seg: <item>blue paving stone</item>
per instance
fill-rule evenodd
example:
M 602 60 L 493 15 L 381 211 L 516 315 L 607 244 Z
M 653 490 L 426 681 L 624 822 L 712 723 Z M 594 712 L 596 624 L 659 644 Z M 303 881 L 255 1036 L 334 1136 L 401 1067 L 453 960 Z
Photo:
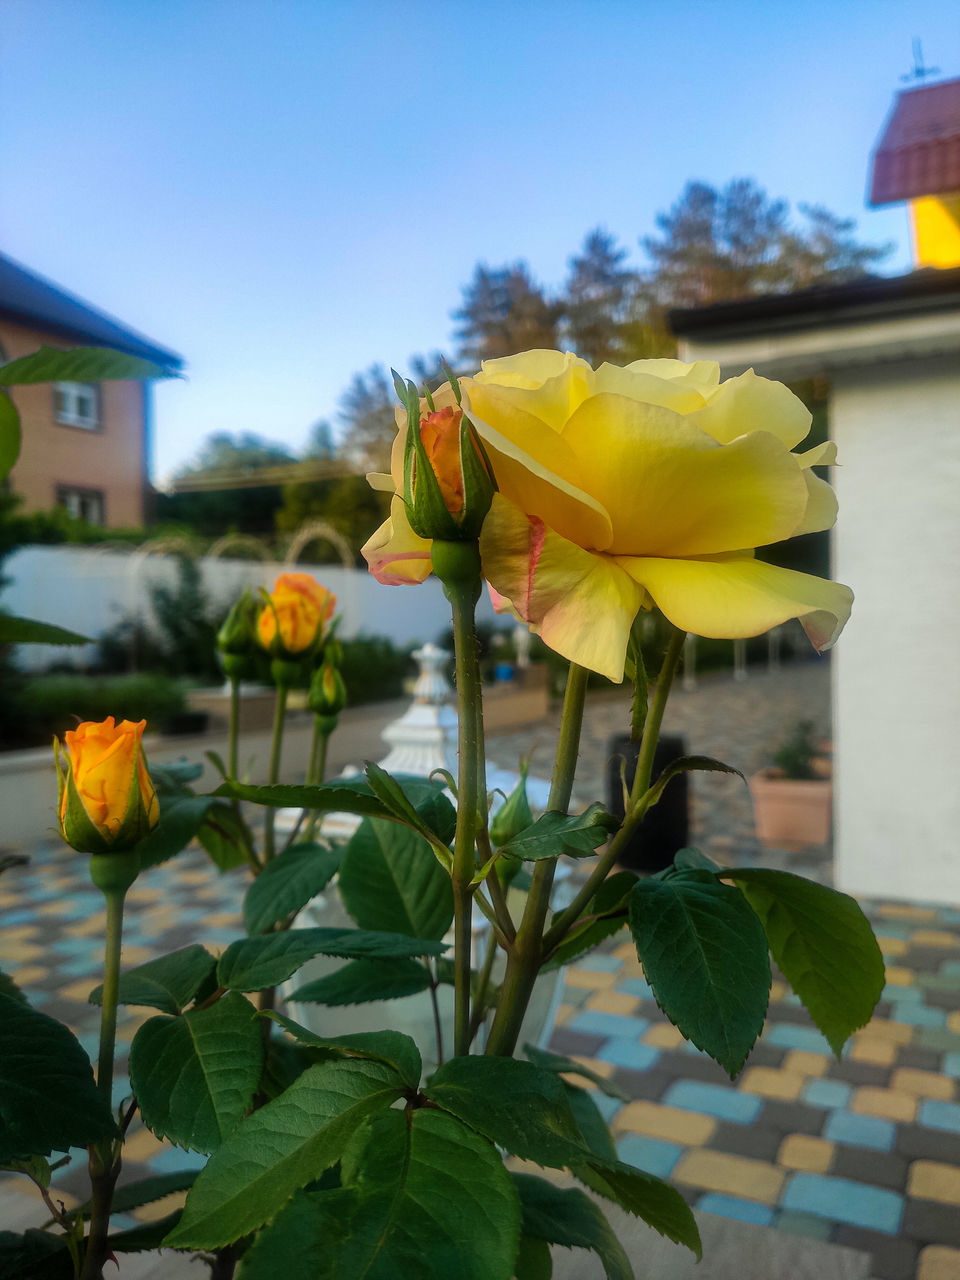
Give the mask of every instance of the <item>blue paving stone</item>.
M 960 1076 L 960 1052 L 950 1052 L 944 1056 L 942 1068 L 942 1073 L 956 1078 Z
M 617 972 L 622 966 L 622 960 L 612 955 L 589 955 L 576 960 L 575 967 L 593 972 Z
M 710 1193 L 701 1197 L 696 1206 L 699 1211 L 710 1213 L 727 1218 L 763 1226 L 769 1226 L 773 1218 L 773 1212 L 768 1206 L 717 1193 Z
M 637 1070 L 646 1070 L 661 1056 L 656 1048 L 639 1043 L 635 1038 L 625 1037 L 615 1037 L 607 1041 L 596 1054 L 599 1059 L 621 1066 Z
M 899 923 L 886 918 L 876 923 L 876 932 L 882 937 L 891 937 L 908 941 L 918 926 L 914 923 Z
M 896 1126 L 889 1121 L 876 1117 L 835 1110 L 829 1115 L 822 1135 L 827 1139 L 844 1144 L 871 1148 L 883 1151 L 892 1150 L 896 1135 Z
M 946 1011 L 921 1004 L 914 1005 L 906 1003 L 895 1004 L 890 1016 L 892 1021 L 916 1026 L 934 1028 L 943 1028 L 946 1024 Z
M 813 1215 L 796 1211 L 784 1210 L 778 1214 L 775 1225 L 777 1229 L 797 1235 L 827 1241 L 833 1229 L 833 1223 L 825 1219 L 818 1218 Z
M 814 1028 L 785 1022 L 775 1024 L 764 1033 L 764 1040 L 767 1044 L 790 1049 L 805 1050 L 828 1054 L 832 1052 L 824 1036 Z
M 39 1008 L 47 1003 L 53 993 L 45 991 L 32 989 L 28 989 L 28 996 L 29 1002 L 32 1007 Z
M 649 984 L 645 979 L 639 978 L 631 978 L 617 985 L 617 990 L 624 993 L 643 999 L 650 1000 L 654 999 L 653 991 Z
M 939 922 L 945 924 L 960 924 L 960 911 L 953 908 L 939 908 L 938 912 L 939 916 Z
M 590 1096 L 606 1122 L 610 1124 L 614 1117 L 624 1104 L 621 1099 L 607 1095 L 597 1089 L 592 1091 Z
M 619 1140 L 617 1144 L 618 1155 L 622 1161 L 657 1177 L 668 1177 L 680 1156 L 687 1149 L 679 1145 L 635 1134 L 628 1134 Z
M 888 984 L 884 988 L 880 998 L 897 1003 L 923 1003 L 923 993 L 918 987 L 892 984 Z
M 91 1032 L 78 1036 L 79 1043 L 93 1063 L 98 1060 L 99 1049 L 99 1032 Z
M 67 1177 L 79 1167 L 86 1167 L 89 1158 L 86 1150 L 82 1148 L 70 1148 L 67 1154 L 70 1158 L 68 1163 L 53 1171 L 51 1175 L 51 1182 L 56 1183 Z M 52 1163 L 62 1158 L 62 1152 L 56 1151 L 49 1158 Z
M 22 924 L 31 924 L 36 922 L 37 918 L 35 910 L 33 908 L 17 910 L 4 915 L 3 922 L 5 927 L 11 927 Z
M 663 1098 L 664 1104 L 687 1110 L 706 1114 L 737 1123 L 748 1124 L 756 1120 L 763 1106 L 763 1098 L 739 1092 L 732 1088 L 695 1081 L 679 1081 L 670 1086 Z
M 810 1081 L 804 1086 L 803 1093 L 804 1100 L 814 1106 L 832 1108 L 845 1107 L 849 1101 L 852 1087 L 842 1082 L 829 1079 L 818 1078 Z
M 921 1123 L 930 1127 L 952 1132 L 960 1132 L 960 1104 L 937 1100 L 925 1101 L 921 1106 L 919 1118 Z
M 49 950 L 59 955 L 74 956 L 88 955 L 96 948 L 96 943 L 91 943 L 91 939 L 83 938 L 61 938 L 47 945 Z M 102 953 L 103 944 L 102 939 L 98 945 Z
M 89 977 L 91 981 L 91 990 L 102 978 L 102 957 L 100 961 L 100 972 L 94 977 L 97 966 L 95 958 L 88 954 L 58 966 L 58 970 L 61 976 L 65 975 L 76 978 Z
M 796 1210 L 870 1230 L 896 1236 L 900 1226 L 904 1205 L 903 1197 L 895 1192 L 846 1179 L 821 1175 L 797 1173 L 792 1177 L 781 1199 L 782 1206 L 789 1210 Z
M 148 1161 L 152 1173 L 171 1173 L 197 1169 L 201 1169 L 205 1164 L 207 1159 L 204 1155 L 174 1147 L 170 1147 Z
M 74 892 L 70 896 L 70 907 L 61 913 L 61 918 L 67 920 L 74 920 L 93 914 L 104 909 L 104 900 L 102 894 L 95 892 L 78 893 Z
M 567 1025 L 573 1031 L 613 1038 L 639 1037 L 649 1026 L 649 1020 L 637 1017 L 616 1015 L 597 1011 L 588 1010 L 581 1013 Z

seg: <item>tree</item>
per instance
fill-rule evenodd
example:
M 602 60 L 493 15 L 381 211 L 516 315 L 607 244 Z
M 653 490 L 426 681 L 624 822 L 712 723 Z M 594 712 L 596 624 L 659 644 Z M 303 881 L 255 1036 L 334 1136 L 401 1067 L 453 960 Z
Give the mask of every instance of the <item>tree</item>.
M 303 456 L 306 459 L 331 460 L 336 456 L 337 448 L 331 424 L 326 419 L 320 419 L 311 426 Z
M 624 337 L 623 330 L 636 277 L 634 272 L 622 267 L 628 251 L 617 246 L 615 238 L 601 228 L 596 228 L 585 237 L 581 255 L 569 259 L 570 272 L 565 289 L 564 307 L 565 315 L 564 334 L 570 345 L 577 353 L 595 365 L 621 358 Z
M 462 289 L 463 303 L 452 315 L 458 323 L 457 336 L 461 359 L 470 365 L 536 348 L 554 348 L 557 344 L 557 329 L 562 307 L 549 299 L 532 278 L 526 263 L 520 262 L 494 269 L 478 263 L 472 281 Z
M 362 470 L 385 471 L 389 466 L 389 455 L 396 429 L 394 408 L 396 399 L 392 383 L 382 365 L 375 364 L 364 372 L 355 374 L 347 389 L 340 398 L 339 418 L 343 428 L 342 453 Z
M 248 432 L 240 433 L 218 432 L 210 435 L 204 440 L 194 459 L 176 473 L 177 478 L 204 472 L 247 470 L 267 466 L 288 464 L 296 460 L 295 455 L 285 446 L 254 433 Z
M 363 544 L 386 517 L 389 509 L 389 494 L 371 489 L 363 476 L 347 476 L 334 481 L 292 483 L 284 486 L 282 507 L 276 512 L 276 528 L 279 533 L 293 534 L 304 524 L 313 520 L 326 520 L 344 537 L 354 551 L 358 565 L 363 563 L 359 553 Z M 328 546 L 317 543 L 320 562 L 330 561 L 339 562 L 339 556 Z

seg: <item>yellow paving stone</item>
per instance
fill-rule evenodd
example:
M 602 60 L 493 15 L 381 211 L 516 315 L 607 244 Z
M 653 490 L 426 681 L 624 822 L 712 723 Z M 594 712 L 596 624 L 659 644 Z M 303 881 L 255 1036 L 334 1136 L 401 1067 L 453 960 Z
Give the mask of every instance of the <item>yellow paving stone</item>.
M 828 1170 L 832 1161 L 834 1152 L 834 1144 L 824 1139 L 803 1134 L 793 1134 L 786 1137 L 781 1144 L 777 1156 L 777 1163 L 791 1169 L 822 1174 Z
M 696 1149 L 683 1156 L 673 1171 L 670 1179 L 677 1183 L 770 1204 L 776 1202 L 785 1177 L 785 1171 L 763 1161 L 728 1154 L 708 1149 Z
M 144 1162 L 164 1149 L 164 1145 L 148 1128 L 142 1127 L 135 1132 L 126 1136 L 123 1145 L 123 1154 L 124 1162 Z
M 156 948 L 124 944 L 122 951 L 122 964 L 124 968 L 140 964 L 152 959 L 156 958 L 157 952 Z
M 946 931 L 936 930 L 916 930 L 910 940 L 911 945 L 935 948 L 956 949 L 960 946 L 960 939 L 954 934 Z
M 818 1077 L 824 1074 L 828 1067 L 830 1060 L 826 1054 L 800 1050 L 792 1050 L 786 1054 L 782 1064 L 782 1069 L 788 1073 L 799 1073 L 805 1076 L 814 1076 Z
M 612 1063 L 579 1055 L 570 1055 L 572 1060 L 589 1069 L 595 1074 L 605 1079 L 607 1079 L 613 1075 L 615 1068 Z
M 855 1036 L 849 1051 L 849 1056 L 852 1061 L 865 1062 L 882 1066 L 891 1066 L 896 1060 L 899 1046 L 890 1038 L 874 1036 L 866 1033 Z
M 575 1006 L 567 1004 L 561 1004 L 557 1009 L 555 1017 L 557 1025 L 563 1025 L 568 1022 L 578 1011 Z
M 641 1003 L 638 998 L 624 993 L 611 990 L 606 990 L 595 993 L 587 1000 L 587 1009 L 619 1015 L 633 1015 Z
M 946 1246 L 930 1245 L 923 1249 L 919 1256 L 915 1280 L 956 1280 L 960 1273 L 960 1250 Z
M 771 1002 L 780 1001 L 789 993 L 790 989 L 786 983 L 778 979 L 774 979 L 771 983 L 769 998 Z
M 629 1103 L 617 1113 L 614 1123 L 617 1130 L 633 1132 L 690 1146 L 699 1146 L 711 1140 L 716 1127 L 716 1120 L 712 1117 L 642 1100 Z
M 80 921 L 72 922 L 69 928 L 70 937 L 86 937 L 98 935 L 105 931 L 105 912 L 98 911 Z
M 670 1049 L 678 1047 L 684 1042 L 684 1037 L 678 1028 L 668 1023 L 660 1023 L 650 1028 L 641 1038 L 644 1044 L 659 1048 Z
M 891 1088 L 921 1098 L 944 1100 L 953 1100 L 955 1087 L 952 1079 L 931 1071 L 912 1068 L 900 1068 L 894 1072 L 890 1082 Z
M 913 1038 L 914 1028 L 909 1025 L 877 1018 L 873 1018 L 868 1025 L 867 1034 L 875 1038 L 884 1038 L 900 1045 L 909 1044 Z
M 5 939 L 4 952 L 4 958 L 8 961 L 27 961 L 38 960 L 47 956 L 47 951 L 45 947 L 15 940 L 8 945 Z
M 53 898 L 37 905 L 36 909 L 37 915 L 48 916 L 62 916 L 71 912 L 73 908 L 73 903 L 67 898 Z
M 21 941 L 27 939 L 35 932 L 36 925 L 29 924 L 11 927 L 4 927 L 3 934 L 4 941 L 16 940 L 14 941 Z
M 936 918 L 936 911 L 930 908 L 923 908 L 912 905 L 889 903 L 880 905 L 876 909 L 876 913 L 879 917 L 915 921 L 928 921 Z
M 614 948 L 612 953 L 617 959 L 628 960 L 638 964 L 635 944 L 631 941 L 620 944 Z
M 582 989 L 598 990 L 613 987 L 617 977 L 615 973 L 605 972 L 596 972 L 571 966 L 564 975 L 567 986 Z
M 171 1194 L 159 1200 L 140 1207 L 132 1211 L 133 1216 L 140 1222 L 150 1222 L 157 1221 L 183 1206 L 186 1198 L 186 1191 Z
M 791 1101 L 797 1098 L 805 1082 L 805 1075 L 795 1072 L 789 1072 L 775 1068 L 758 1066 L 747 1068 L 740 1080 L 739 1085 L 740 1091 L 780 1100 Z
M 875 1115 L 898 1122 L 912 1122 L 915 1116 L 917 1107 L 917 1099 L 909 1094 L 876 1087 L 865 1086 L 855 1090 L 850 1109 L 861 1114 Z
M 86 1004 L 90 994 L 99 983 L 92 976 L 72 983 L 60 989 L 58 994 L 63 998 L 70 1001 Z
M 949 1013 L 948 1012 L 946 1025 L 949 1030 L 956 1032 L 960 1032 L 960 1011 L 954 1011 Z
M 18 968 L 16 972 L 11 975 L 19 986 L 28 986 L 44 979 L 48 973 L 47 967 L 38 965 L 29 965 Z
M 918 1160 L 911 1163 L 908 1178 L 908 1194 L 915 1197 L 947 1204 L 960 1206 L 960 1169 L 955 1166 L 928 1160 Z
M 878 934 L 877 939 L 879 945 L 882 952 L 887 955 L 898 956 L 904 956 L 909 949 L 908 944 L 902 939 L 889 937 Z
M 239 927 L 240 923 L 240 918 L 236 912 L 226 911 L 210 914 L 204 918 L 204 926 L 218 928 L 235 926 Z
M 886 981 L 889 985 L 908 986 L 913 985 L 915 981 L 915 975 L 914 971 L 908 968 L 896 966 L 887 966 L 885 971 Z

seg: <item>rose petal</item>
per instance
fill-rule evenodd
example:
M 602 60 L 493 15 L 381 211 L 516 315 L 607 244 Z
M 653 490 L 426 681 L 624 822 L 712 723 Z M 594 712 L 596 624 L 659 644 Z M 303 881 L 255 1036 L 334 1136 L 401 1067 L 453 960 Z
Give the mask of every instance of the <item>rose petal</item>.
M 391 514 L 360 550 L 376 579 L 386 585 L 408 585 L 422 583 L 431 573 L 430 542 L 418 536 L 409 526 L 403 499 L 395 496 L 391 503 Z
M 789 450 L 807 436 L 813 415 L 785 385 L 758 376 L 751 370 L 725 381 L 717 387 L 705 407 L 690 414 L 690 420 L 720 443 L 725 444 L 748 432 L 759 431 L 768 432 L 778 437 Z

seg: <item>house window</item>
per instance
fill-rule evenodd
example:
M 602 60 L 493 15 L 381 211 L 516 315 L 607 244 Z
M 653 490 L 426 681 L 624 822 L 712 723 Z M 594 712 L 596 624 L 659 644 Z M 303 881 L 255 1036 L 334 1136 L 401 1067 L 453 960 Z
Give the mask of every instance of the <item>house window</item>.
M 57 504 L 66 510 L 70 516 L 83 520 L 90 524 L 101 526 L 105 524 L 105 503 L 103 491 L 63 486 L 57 486 Z
M 99 425 L 99 400 L 98 387 L 94 384 L 71 382 L 59 382 L 54 385 L 54 415 L 57 423 L 88 429 L 96 429 Z

